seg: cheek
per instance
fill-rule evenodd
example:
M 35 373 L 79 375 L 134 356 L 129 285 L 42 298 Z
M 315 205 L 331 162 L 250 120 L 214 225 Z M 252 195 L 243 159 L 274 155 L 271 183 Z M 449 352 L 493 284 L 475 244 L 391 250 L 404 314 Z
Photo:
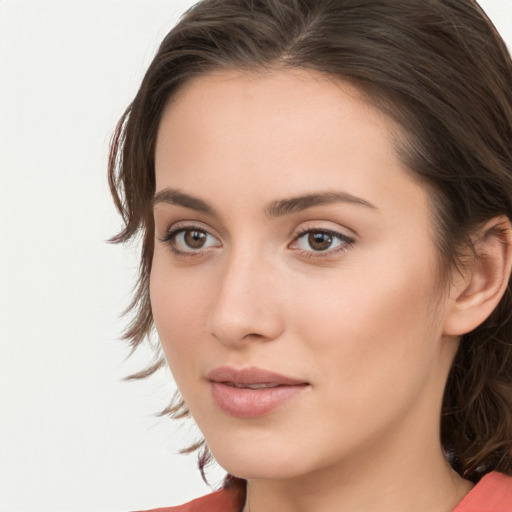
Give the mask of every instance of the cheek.
M 347 399 L 365 400 L 374 404 L 386 394 L 387 388 L 396 399 L 397 388 L 407 388 L 412 391 L 413 386 L 420 386 L 431 368 L 436 353 L 435 303 L 431 279 L 417 264 L 397 265 L 382 259 L 379 264 L 354 266 L 336 277 L 317 284 L 314 294 L 308 293 L 308 301 L 296 301 L 292 307 L 296 337 L 307 345 L 307 356 L 319 363 L 315 377 L 332 392 L 328 395 L 339 405 L 339 389 L 352 389 Z M 296 290 L 295 297 L 305 296 L 302 291 Z M 390 389 L 390 383 L 397 384 Z
M 166 262 L 165 256 L 155 252 L 150 279 L 150 298 L 154 322 L 163 349 L 173 375 L 179 380 L 181 374 L 190 376 L 190 369 L 193 363 L 201 349 L 201 340 L 204 340 L 205 304 L 209 299 L 210 295 L 202 280 L 187 278 L 184 272 L 173 270 Z

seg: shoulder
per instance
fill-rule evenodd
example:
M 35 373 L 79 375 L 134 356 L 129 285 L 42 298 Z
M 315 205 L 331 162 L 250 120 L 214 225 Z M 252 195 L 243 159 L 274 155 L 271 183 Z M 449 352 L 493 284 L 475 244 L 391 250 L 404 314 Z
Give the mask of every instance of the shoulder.
M 243 496 L 235 489 L 224 489 L 194 500 L 183 505 L 172 507 L 162 508 L 140 512 L 240 512 L 243 505 Z
M 512 477 L 498 472 L 494 471 L 487 474 L 481 479 L 456 508 L 453 512 L 512 512 Z

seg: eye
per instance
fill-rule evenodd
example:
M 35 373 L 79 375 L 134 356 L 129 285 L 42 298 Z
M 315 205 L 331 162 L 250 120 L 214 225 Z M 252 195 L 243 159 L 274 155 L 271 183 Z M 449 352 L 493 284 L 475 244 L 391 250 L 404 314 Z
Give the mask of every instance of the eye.
M 298 233 L 290 248 L 300 250 L 306 253 L 310 256 L 317 254 L 318 256 L 330 254 L 346 249 L 354 243 L 353 239 L 343 234 L 331 230 L 319 229 L 307 229 Z
M 202 228 L 192 226 L 190 227 L 178 227 L 168 232 L 166 236 L 160 239 L 164 243 L 168 244 L 171 249 L 175 254 L 184 255 L 199 254 L 213 247 L 220 247 L 220 243 L 219 240 Z

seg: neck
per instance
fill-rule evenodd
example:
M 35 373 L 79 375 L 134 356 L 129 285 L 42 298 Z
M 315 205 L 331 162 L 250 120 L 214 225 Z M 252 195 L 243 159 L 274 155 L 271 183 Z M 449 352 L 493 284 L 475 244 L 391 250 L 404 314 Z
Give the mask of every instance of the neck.
M 453 471 L 443 455 L 438 436 L 423 442 L 418 442 L 423 436 L 406 436 L 410 429 L 403 428 L 383 444 L 381 437 L 379 447 L 366 445 L 365 453 L 355 453 L 333 466 L 291 478 L 266 480 L 248 480 L 245 512 L 390 512 L 451 512 L 470 490 L 473 484 L 463 479 Z M 425 431 L 437 431 L 427 424 Z

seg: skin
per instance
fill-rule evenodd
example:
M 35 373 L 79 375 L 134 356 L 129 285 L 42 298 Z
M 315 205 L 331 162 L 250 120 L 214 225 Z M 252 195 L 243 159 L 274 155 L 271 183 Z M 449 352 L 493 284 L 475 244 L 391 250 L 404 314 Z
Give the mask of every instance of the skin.
M 428 192 L 400 162 L 392 142 L 400 129 L 370 105 L 353 87 L 309 71 L 278 70 L 266 73 L 218 72 L 194 79 L 181 90 L 163 113 L 156 148 L 156 194 L 171 188 L 207 203 L 211 213 L 161 200 L 155 204 L 155 247 L 150 286 L 153 317 L 168 363 L 184 399 L 216 459 L 230 473 L 249 480 L 246 512 L 328 512 L 332 511 L 383 512 L 450 512 L 472 487 L 451 470 L 442 453 L 439 437 L 440 408 L 446 379 L 459 342 L 453 295 L 441 286 Z M 240 368 L 255 366 L 310 383 L 305 392 L 262 418 L 236 419 L 222 412 L 212 398 L 207 372 L 224 365 Z M 372 205 L 344 201 L 318 205 L 272 218 L 267 206 L 275 201 L 326 191 L 348 193 Z M 308 242 L 308 234 L 297 236 L 302 229 L 319 232 L 326 230 L 340 234 L 326 250 L 314 250 Z M 203 247 L 186 246 L 185 231 L 169 240 L 168 233 L 177 228 L 203 231 Z

